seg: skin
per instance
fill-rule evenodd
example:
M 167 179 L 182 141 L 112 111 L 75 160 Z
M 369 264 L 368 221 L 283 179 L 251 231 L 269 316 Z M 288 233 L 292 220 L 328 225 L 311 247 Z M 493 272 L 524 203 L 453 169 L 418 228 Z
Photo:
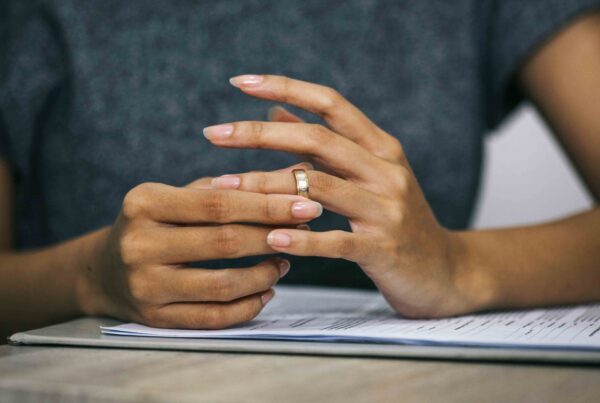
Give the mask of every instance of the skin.
M 311 201 L 294 196 L 295 184 L 290 168 L 277 172 L 253 172 L 217 178 L 203 178 L 181 189 L 161 184 L 142 184 L 127 194 L 114 225 L 46 249 L 18 253 L 11 248 L 12 175 L 8 163 L 0 162 L 0 308 L 0 333 L 5 334 L 82 315 L 108 315 L 151 325 L 209 329 L 225 327 L 254 318 L 273 295 L 272 287 L 290 265 L 277 257 L 250 268 L 219 271 L 187 268 L 187 262 L 281 252 L 293 254 L 338 257 L 358 262 L 396 311 L 408 317 L 439 317 L 487 309 L 600 301 L 600 208 L 547 224 L 499 230 L 452 232 L 439 225 L 426 201 L 400 143 L 365 116 L 333 89 L 280 76 L 240 76 L 231 81 L 248 96 L 291 104 L 322 116 L 327 126 L 307 124 L 280 107 L 271 112 L 271 122 L 234 122 L 205 129 L 205 135 L 215 146 L 281 150 L 307 156 L 323 169 L 302 165 L 309 175 Z M 600 191 L 600 17 L 596 14 L 579 18 L 533 54 L 520 69 L 518 81 L 546 119 L 596 199 Z M 332 231 L 317 233 L 296 227 L 320 215 L 322 206 L 349 217 L 352 232 Z

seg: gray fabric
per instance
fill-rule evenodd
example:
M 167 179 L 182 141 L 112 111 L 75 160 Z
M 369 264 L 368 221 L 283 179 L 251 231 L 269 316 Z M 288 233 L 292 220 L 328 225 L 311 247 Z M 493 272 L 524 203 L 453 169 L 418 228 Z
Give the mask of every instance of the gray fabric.
M 217 149 L 202 138 L 201 129 L 207 125 L 241 119 L 264 119 L 268 104 L 243 95 L 228 84 L 228 77 L 243 73 L 283 74 L 336 87 L 384 129 L 400 138 L 427 197 L 441 223 L 451 228 L 467 228 L 478 189 L 484 132 L 500 123 L 521 98 L 512 84 L 515 71 L 531 51 L 568 20 L 600 2 L 596 0 L 462 1 L 309 0 L 287 1 L 248 0 L 208 1 L 87 0 L 7 1 L 0 3 L 0 154 L 10 161 L 17 179 L 16 241 L 22 249 L 48 245 L 112 223 L 125 193 L 138 183 L 154 180 L 180 186 L 201 176 L 260 169 L 282 168 L 296 160 L 287 154 L 266 151 Z M 302 259 L 296 261 L 287 281 L 352 286 L 369 286 L 369 280 L 354 266 L 341 261 Z M 344 219 L 326 214 L 313 225 L 317 230 L 348 227 Z

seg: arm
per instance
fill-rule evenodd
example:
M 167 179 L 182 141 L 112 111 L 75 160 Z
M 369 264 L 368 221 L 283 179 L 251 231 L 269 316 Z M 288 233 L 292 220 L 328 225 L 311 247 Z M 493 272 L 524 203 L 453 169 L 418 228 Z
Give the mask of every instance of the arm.
M 0 254 L 0 341 L 12 332 L 66 320 L 82 313 L 78 300 L 78 293 L 81 283 L 79 274 L 94 253 L 95 246 L 102 237 L 106 236 L 106 229 L 89 234 L 54 247 L 38 251 L 18 253 L 11 249 L 12 181 L 8 164 L 4 161 L 0 161 L 0 213 L 2 217 L 0 224 L 2 247 Z
M 75 293 L 75 276 L 77 265 L 81 255 L 80 250 L 86 249 L 85 245 L 89 244 L 87 237 L 59 247 L 37 253 L 17 254 L 11 251 L 13 180 L 8 163 L 0 159 L 0 327 L 0 341 L 15 329 L 23 329 L 32 325 L 45 324 L 71 317 L 77 312 Z M 57 261 L 60 256 L 63 260 L 62 264 Z M 55 273 L 62 273 L 58 277 Z M 28 266 L 28 270 L 22 269 Z
M 0 159 L 0 247 L 0 341 L 15 329 L 23 329 L 31 325 L 46 324 L 73 316 L 77 310 L 75 294 L 75 274 L 81 254 L 79 249 L 86 249 L 85 245 L 89 244 L 87 237 L 56 248 L 35 253 L 18 254 L 11 251 L 13 185 L 11 172 L 7 162 Z M 63 260 L 62 265 L 58 260 L 60 256 Z M 55 273 L 62 273 L 58 277 Z
M 423 195 L 400 144 L 377 126 L 333 89 L 282 77 L 268 76 L 238 76 L 231 81 L 247 95 L 291 104 L 317 114 L 326 121 L 327 127 L 303 123 L 286 112 L 279 122 L 233 122 L 233 134 L 226 138 L 207 136 L 212 143 L 224 147 L 249 148 L 270 148 L 310 156 L 336 175 L 315 171 L 308 172 L 312 198 L 322 203 L 327 208 L 349 218 L 352 232 L 334 231 L 320 233 L 283 229 L 272 231 L 268 240 L 274 250 L 293 254 L 344 258 L 358 263 L 397 312 L 410 317 L 439 317 L 495 308 L 520 307 L 596 301 L 600 300 L 600 209 L 596 208 L 575 216 L 544 225 L 498 230 L 455 232 L 446 230 L 438 224 Z M 522 69 L 521 78 L 525 88 L 549 120 L 596 197 L 600 192 L 600 32 L 596 15 L 576 22 L 542 48 Z M 238 189 L 266 193 L 295 193 L 295 183 L 290 175 L 281 174 L 241 173 Z
M 600 208 L 596 208 L 566 219 L 543 225 L 502 230 L 469 232 L 458 234 L 462 244 L 462 262 L 470 271 L 481 272 L 480 281 L 490 284 L 494 291 L 489 306 L 524 306 L 596 301 L 600 300 Z M 583 17 L 562 31 L 535 53 L 522 67 L 519 76 L 521 86 L 543 115 L 582 177 L 596 201 L 600 198 L 600 13 Z
M 132 189 L 123 201 L 123 208 L 114 225 L 45 249 L 18 253 L 8 248 L 11 229 L 6 219 L 1 221 L 0 234 L 4 234 L 4 250 L 0 255 L 0 334 L 3 338 L 16 331 L 45 325 L 82 315 L 105 315 L 155 326 L 186 328 L 221 328 L 252 319 L 273 296 L 271 288 L 289 269 L 289 262 L 280 258 L 270 258 L 252 267 L 217 270 L 186 267 L 188 262 L 268 254 L 273 252 L 264 241 L 271 225 L 299 225 L 319 215 L 322 206 L 296 196 L 278 195 L 269 196 L 209 189 L 206 177 L 183 188 L 147 183 Z M 11 198 L 12 178 L 7 164 L 3 161 L 0 165 L 0 206 L 8 208 Z M 3 217 L 10 217 L 10 212 L 0 210 Z

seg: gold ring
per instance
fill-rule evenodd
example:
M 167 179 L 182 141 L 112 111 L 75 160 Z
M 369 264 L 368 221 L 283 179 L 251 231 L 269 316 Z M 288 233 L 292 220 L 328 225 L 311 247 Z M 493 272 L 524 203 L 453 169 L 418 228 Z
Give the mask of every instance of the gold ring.
M 292 171 L 294 175 L 296 183 L 297 191 L 297 195 L 307 198 L 309 198 L 309 186 L 307 172 L 303 169 L 296 169 Z

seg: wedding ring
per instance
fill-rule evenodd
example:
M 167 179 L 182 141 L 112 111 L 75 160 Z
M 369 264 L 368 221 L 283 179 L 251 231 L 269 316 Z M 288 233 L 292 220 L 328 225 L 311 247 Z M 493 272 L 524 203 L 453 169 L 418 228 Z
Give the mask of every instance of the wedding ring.
M 304 169 L 296 169 L 292 171 L 295 178 L 297 191 L 297 195 L 307 198 L 309 198 L 309 190 L 308 177 Z

